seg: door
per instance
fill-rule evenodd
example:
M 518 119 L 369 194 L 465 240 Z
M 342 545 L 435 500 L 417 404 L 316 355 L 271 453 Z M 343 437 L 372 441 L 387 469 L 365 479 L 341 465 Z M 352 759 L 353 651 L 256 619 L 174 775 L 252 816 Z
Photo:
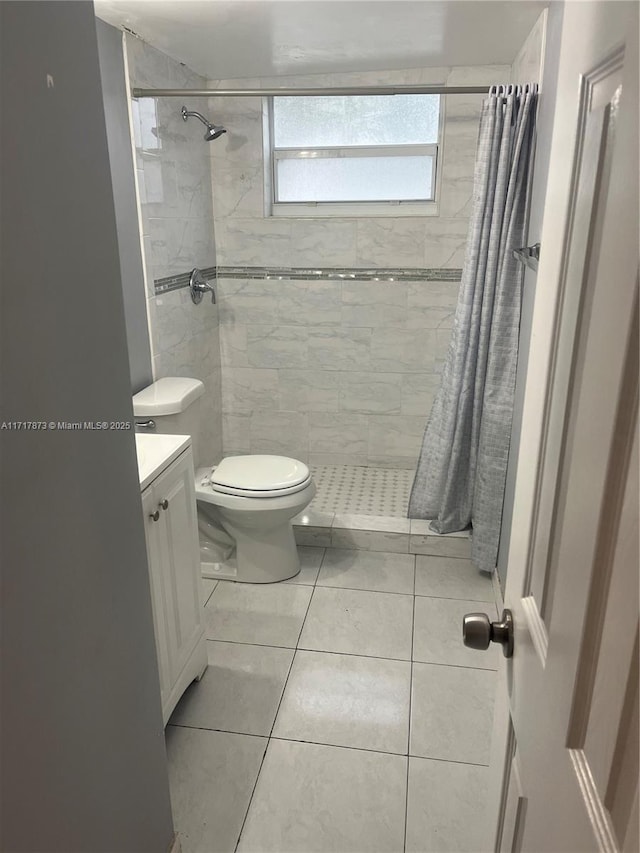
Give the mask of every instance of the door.
M 636 3 L 566 3 L 563 25 L 557 101 L 525 400 L 505 598 L 514 620 L 514 655 L 501 661 L 491 762 L 490 849 L 539 852 L 638 851 L 638 276 L 638 8 Z

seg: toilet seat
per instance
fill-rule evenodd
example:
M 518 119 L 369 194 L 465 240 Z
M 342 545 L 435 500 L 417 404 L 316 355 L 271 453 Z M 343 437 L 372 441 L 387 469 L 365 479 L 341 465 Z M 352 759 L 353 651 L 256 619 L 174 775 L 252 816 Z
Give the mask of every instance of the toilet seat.
M 245 456 L 227 457 L 210 472 L 208 486 L 213 492 L 242 497 L 265 498 L 274 498 L 297 493 L 305 489 L 311 481 L 311 474 L 308 467 L 300 461 L 287 457 L 271 455 L 249 455 Z

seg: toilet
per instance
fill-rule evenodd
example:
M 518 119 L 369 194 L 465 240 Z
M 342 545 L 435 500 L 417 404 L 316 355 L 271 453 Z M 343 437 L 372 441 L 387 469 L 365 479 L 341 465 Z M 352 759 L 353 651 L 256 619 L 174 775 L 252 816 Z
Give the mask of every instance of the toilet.
M 206 458 L 206 449 L 198 445 L 199 399 L 204 392 L 204 383 L 190 378 L 171 377 L 160 379 L 133 396 L 135 420 L 153 420 L 157 434 L 191 434 L 196 466 L 195 481 L 202 573 L 204 577 L 252 583 L 270 583 L 288 579 L 299 573 L 300 566 L 291 520 L 308 505 L 315 495 L 316 489 L 308 467 L 302 462 L 288 457 L 272 455 L 247 455 L 226 457 L 217 465 L 202 466 L 201 461 Z

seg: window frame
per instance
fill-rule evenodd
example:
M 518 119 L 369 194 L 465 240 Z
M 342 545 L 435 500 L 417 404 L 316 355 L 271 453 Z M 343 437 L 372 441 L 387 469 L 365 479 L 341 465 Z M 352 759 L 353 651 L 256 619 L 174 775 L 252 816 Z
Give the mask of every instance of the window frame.
M 434 143 L 418 143 L 377 146 L 320 146 L 301 148 L 290 147 L 276 148 L 274 144 L 274 96 L 263 98 L 263 108 L 265 171 L 265 215 L 275 217 L 358 217 L 438 216 L 439 209 L 444 133 L 445 96 L 440 94 L 438 124 L 438 140 Z M 300 159 L 324 157 L 377 156 L 410 156 L 417 154 L 433 155 L 432 186 L 432 199 L 408 200 L 323 201 L 317 202 L 277 201 L 277 161 L 285 159 Z

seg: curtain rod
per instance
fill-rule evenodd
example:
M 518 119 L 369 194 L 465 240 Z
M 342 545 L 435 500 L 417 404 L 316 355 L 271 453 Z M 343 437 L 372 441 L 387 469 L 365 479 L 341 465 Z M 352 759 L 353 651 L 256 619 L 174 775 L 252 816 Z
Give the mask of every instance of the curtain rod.
M 467 86 L 419 85 L 403 85 L 399 86 L 372 86 L 324 88 L 283 88 L 245 89 L 152 89 L 132 88 L 133 98 L 162 97 L 179 97 L 183 98 L 202 97 L 266 97 L 270 96 L 293 97 L 300 96 L 309 97 L 316 96 L 387 95 L 418 94 L 487 94 L 490 86 Z

